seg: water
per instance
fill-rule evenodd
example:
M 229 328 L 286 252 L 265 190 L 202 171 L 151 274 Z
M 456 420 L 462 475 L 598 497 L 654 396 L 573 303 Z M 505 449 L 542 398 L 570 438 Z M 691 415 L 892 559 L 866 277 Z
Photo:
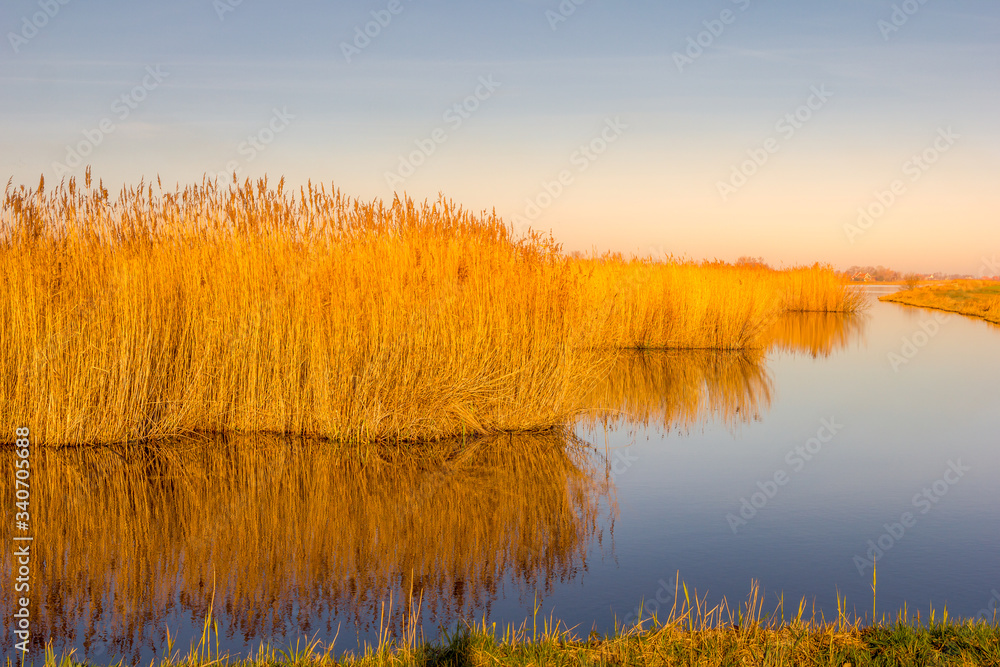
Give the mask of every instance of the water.
M 654 596 L 659 577 L 672 582 L 675 572 L 713 600 L 723 595 L 734 601 L 746 596 L 750 579 L 757 579 L 773 599 L 782 591 L 786 600 L 806 597 L 829 615 L 836 612 L 837 591 L 862 611 L 870 608 L 871 567 L 857 565 L 868 556 L 869 540 L 886 547 L 878 561 L 878 610 L 892 613 L 906 602 L 911 609 L 947 606 L 951 614 L 974 617 L 1000 587 L 1000 436 L 1000 329 L 955 316 L 939 323 L 932 312 L 877 303 L 865 332 L 841 351 L 820 358 L 785 352 L 773 354 L 768 363 L 775 389 L 772 403 L 761 419 L 741 426 L 735 436 L 719 426 L 661 437 L 646 429 L 636 432 L 630 450 L 637 462 L 616 479 L 621 515 L 616 526 L 617 570 L 606 572 L 606 604 L 622 613 L 636 598 Z M 628 447 L 633 438 L 617 432 L 611 442 Z M 913 514 L 912 527 L 896 528 L 904 512 Z M 825 436 L 830 442 L 813 444 L 814 453 L 795 450 Z M 743 497 L 760 505 L 740 512 Z M 781 471 L 787 476 L 785 486 L 771 485 Z M 913 498 L 930 487 L 932 496 Z M 834 421 L 836 433 L 823 425 Z
M 878 557 L 877 613 L 947 607 L 950 615 L 973 617 L 1000 604 L 1000 328 L 964 318 L 877 302 L 863 320 L 815 315 L 791 317 L 775 330 L 775 346 L 765 355 L 680 353 L 627 356 L 590 399 L 600 413 L 580 421 L 575 438 L 536 436 L 434 445 L 406 455 L 335 451 L 313 444 L 258 436 L 189 442 L 137 455 L 105 449 L 34 452 L 35 549 L 32 620 L 37 639 L 102 665 L 123 657 L 132 663 L 162 656 L 168 629 L 176 650 L 187 651 L 211 609 L 221 649 L 245 656 L 265 641 L 284 649 L 302 636 L 334 643 L 338 653 L 378 639 L 379 625 L 400 629 L 409 599 L 420 601 L 420 624 L 428 639 L 463 618 L 529 625 L 536 607 L 585 633 L 611 631 L 615 619 L 633 621 L 643 599 L 646 613 L 670 611 L 677 577 L 713 605 L 724 598 L 735 607 L 757 580 L 766 594 L 765 611 L 776 607 L 781 593 L 789 610 L 803 597 L 818 614 L 835 617 L 838 593 L 859 614 L 871 613 L 871 558 Z M 12 590 L 3 586 L 0 605 L 13 609 Z M 12 581 L 10 558 L 5 552 L 2 577 Z M 11 614 L 3 614 L 4 636 L 12 637 Z

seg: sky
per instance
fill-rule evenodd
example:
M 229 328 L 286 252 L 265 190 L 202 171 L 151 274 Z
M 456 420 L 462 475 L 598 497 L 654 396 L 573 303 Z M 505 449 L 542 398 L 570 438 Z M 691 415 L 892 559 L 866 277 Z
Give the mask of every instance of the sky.
M 81 175 L 88 164 L 110 189 L 159 177 L 172 188 L 217 176 L 322 183 L 364 200 L 404 194 L 421 201 L 446 197 L 474 211 L 494 210 L 516 228 L 550 232 L 569 250 L 727 260 L 758 255 L 776 267 L 823 262 L 839 267 L 880 264 L 904 271 L 1000 275 L 1000 4 L 993 0 L 635 0 L 372 0 L 354 1 L 177 0 L 169 3 L 103 0 L 5 0 L 0 10 L 0 175 L 17 185 Z

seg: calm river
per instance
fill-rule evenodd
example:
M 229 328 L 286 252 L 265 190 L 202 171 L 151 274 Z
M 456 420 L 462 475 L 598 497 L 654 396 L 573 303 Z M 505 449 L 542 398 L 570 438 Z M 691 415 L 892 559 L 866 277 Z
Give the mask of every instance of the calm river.
M 36 638 L 93 663 L 143 662 L 162 657 L 169 633 L 175 650 L 185 655 L 210 614 L 218 629 L 218 646 L 236 657 L 254 653 L 263 641 L 283 650 L 303 637 L 333 644 L 337 653 L 378 641 L 380 623 L 393 632 L 402 626 L 409 601 L 419 604 L 419 624 L 428 640 L 465 618 L 520 626 L 537 611 L 576 627 L 576 634 L 611 631 L 616 619 L 633 622 L 644 599 L 646 612 L 669 613 L 677 578 L 712 604 L 745 602 L 753 581 L 759 582 L 769 612 L 783 594 L 787 612 L 804 597 L 815 614 L 836 618 L 838 593 L 860 615 L 870 615 L 872 562 L 877 561 L 877 613 L 945 607 L 952 616 L 994 615 L 1000 594 L 1000 328 L 966 318 L 876 302 L 864 318 L 801 314 L 781 321 L 766 354 L 683 352 L 625 356 L 592 398 L 595 412 L 580 421 L 575 436 L 505 437 L 427 447 L 413 454 L 347 454 L 313 443 L 250 436 L 183 442 L 138 454 L 86 449 L 33 452 L 34 553 L 32 625 Z M 12 615 L 3 613 L 3 656 L 14 658 Z M 5 547 L 0 576 L 13 582 L 12 559 Z M 14 609 L 12 586 L 0 588 L 1 607 Z M 2 526 L 0 539 L 11 545 L 10 526 Z M 5 471 L 12 463 L 10 450 L 0 453 Z

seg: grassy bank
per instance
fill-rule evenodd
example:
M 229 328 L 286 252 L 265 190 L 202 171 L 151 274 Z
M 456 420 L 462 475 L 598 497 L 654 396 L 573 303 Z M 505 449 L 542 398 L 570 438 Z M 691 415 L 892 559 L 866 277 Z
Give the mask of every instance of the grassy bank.
M 566 257 L 553 239 L 534 234 L 517 239 L 496 215 L 468 213 L 446 200 L 419 205 L 409 200 L 362 202 L 313 186 L 292 195 L 261 181 L 217 187 L 208 182 L 171 192 L 149 184 L 122 190 L 117 199 L 88 176 L 82 189 L 72 180 L 54 189 L 7 188 L 0 220 L 0 406 L 4 423 L 30 426 L 36 444 L 111 443 L 200 431 L 287 433 L 353 441 L 419 441 L 458 435 L 553 429 L 569 423 L 585 408 L 583 396 L 602 379 L 620 348 L 764 348 L 770 326 L 788 310 L 853 312 L 863 305 L 855 292 L 822 266 L 784 271 L 706 263 Z
M 395 635 L 383 629 L 378 645 L 358 653 L 336 656 L 331 646 L 324 649 L 317 640 L 282 649 L 262 647 L 248 658 L 234 659 L 212 647 L 216 632 L 208 619 L 200 639 L 184 652 L 167 644 L 167 658 L 152 663 L 151 667 L 229 665 L 242 667 L 287 666 L 449 666 L 616 665 L 721 667 L 739 665 L 766 667 L 813 665 L 852 666 L 994 666 L 1000 664 L 1000 629 L 996 619 L 959 621 L 936 615 L 933 608 L 925 619 L 902 612 L 893 620 L 882 618 L 871 624 L 843 612 L 832 621 L 808 616 L 804 600 L 789 619 L 781 607 L 770 614 L 763 613 L 762 594 L 754 587 L 747 603 L 734 610 L 723 604 L 710 609 L 683 589 L 680 600 L 664 621 L 652 619 L 642 625 L 621 629 L 607 636 L 593 632 L 585 638 L 552 618 L 535 618 L 519 627 L 502 629 L 485 622 L 468 624 L 437 642 L 424 642 L 412 626 Z M 49 667 L 71 667 L 78 664 L 69 656 L 56 657 L 49 649 L 43 663 Z M 415 625 L 416 612 L 407 619 Z
M 748 666 L 753 667 L 823 665 L 859 667 L 897 665 L 901 666 L 950 665 L 960 666 L 1000 664 L 1000 630 L 984 625 L 938 625 L 933 628 L 915 628 L 906 624 L 845 628 L 835 625 L 790 624 L 784 627 L 743 626 L 692 631 L 676 623 L 647 632 L 582 641 L 572 636 L 552 636 L 538 641 L 498 642 L 489 634 L 479 631 L 457 636 L 444 645 L 421 647 L 416 650 L 368 657 L 340 663 L 347 665 L 558 665 L 633 665 L 647 667 L 684 665 L 710 667 Z
M 881 301 L 891 302 L 934 309 L 961 314 L 1000 324 L 1000 283 L 995 281 L 975 280 L 955 280 L 942 283 L 931 284 L 904 290 L 880 297 Z

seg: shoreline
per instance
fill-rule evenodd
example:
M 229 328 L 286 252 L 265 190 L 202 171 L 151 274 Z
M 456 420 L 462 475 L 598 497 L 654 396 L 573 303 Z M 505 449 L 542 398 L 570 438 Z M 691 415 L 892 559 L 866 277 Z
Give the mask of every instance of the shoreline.
M 912 289 L 903 289 L 893 293 L 879 297 L 879 301 L 924 308 L 963 315 L 995 324 L 1000 324 L 1000 283 L 994 281 L 976 280 L 957 280 L 916 287 Z
M 382 627 L 379 646 L 366 645 L 357 653 L 347 651 L 338 655 L 332 646 L 324 647 L 318 639 L 285 648 L 263 645 L 248 657 L 234 657 L 218 648 L 210 622 L 186 653 L 170 645 L 160 661 L 153 660 L 149 667 L 198 666 L 218 665 L 235 667 L 300 666 L 332 667 L 338 665 L 362 667 L 444 665 L 699 665 L 783 665 L 824 664 L 861 666 L 872 665 L 996 665 L 1000 659 L 1000 627 L 995 609 L 993 619 L 949 619 L 946 608 L 940 617 L 932 607 L 926 618 L 900 611 L 893 621 L 884 617 L 869 624 L 844 612 L 834 621 L 805 617 L 805 599 L 798 605 L 795 617 L 785 620 L 782 606 L 770 614 L 763 613 L 761 596 L 755 589 L 747 603 L 732 611 L 723 604 L 709 610 L 689 602 L 685 588 L 683 601 L 672 609 L 666 621 L 651 620 L 607 634 L 592 632 L 584 639 L 554 617 L 503 629 L 486 621 L 460 624 L 457 630 L 431 642 L 424 639 L 417 628 L 419 611 L 412 613 L 397 634 Z M 57 657 L 49 645 L 41 665 L 64 667 L 92 665 L 63 654 Z M 6 667 L 17 665 L 8 658 Z M 126 665 L 123 659 L 112 666 Z

